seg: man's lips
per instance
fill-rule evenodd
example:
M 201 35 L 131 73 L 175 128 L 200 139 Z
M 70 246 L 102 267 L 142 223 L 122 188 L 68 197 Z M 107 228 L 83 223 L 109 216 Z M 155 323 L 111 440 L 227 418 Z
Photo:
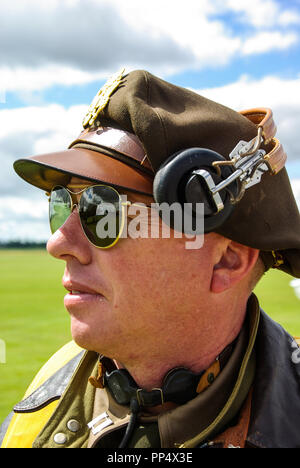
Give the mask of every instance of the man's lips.
M 76 311 L 88 310 L 91 307 L 98 307 L 103 304 L 104 296 L 90 287 L 85 284 L 72 281 L 63 281 L 63 285 L 68 292 L 64 299 L 64 304 L 67 310 L 71 313 L 76 313 Z
M 66 290 L 72 295 L 86 295 L 103 296 L 101 293 L 93 289 L 85 284 L 75 281 L 71 280 L 63 280 L 63 285 Z

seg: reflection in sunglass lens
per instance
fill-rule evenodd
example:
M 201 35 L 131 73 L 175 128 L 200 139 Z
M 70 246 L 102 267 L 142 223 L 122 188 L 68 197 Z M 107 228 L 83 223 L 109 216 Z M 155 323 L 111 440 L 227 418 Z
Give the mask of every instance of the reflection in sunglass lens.
M 65 222 L 71 213 L 71 209 L 72 203 L 70 195 L 66 189 L 62 187 L 55 187 L 51 193 L 49 207 L 49 214 L 50 226 L 52 234 L 56 232 Z
M 105 248 L 112 246 L 118 239 L 122 228 L 122 215 L 121 200 L 117 191 L 111 187 L 107 186 L 92 186 L 84 191 L 81 197 L 79 207 L 79 211 L 82 227 L 87 237 L 91 243 L 98 247 Z

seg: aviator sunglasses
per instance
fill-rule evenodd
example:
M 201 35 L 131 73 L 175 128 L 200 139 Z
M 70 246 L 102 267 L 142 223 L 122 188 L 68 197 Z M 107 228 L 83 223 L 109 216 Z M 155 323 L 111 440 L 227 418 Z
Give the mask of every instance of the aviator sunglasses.
M 91 244 L 102 249 L 109 248 L 116 244 L 120 237 L 124 228 L 125 212 L 125 207 L 134 204 L 128 201 L 124 202 L 121 196 L 114 187 L 104 185 L 89 186 L 78 192 L 74 192 L 67 188 L 62 186 L 55 186 L 51 191 L 49 198 L 49 214 L 50 228 L 53 235 L 65 223 L 73 211 L 75 207 L 77 207 L 82 228 L 85 235 Z M 79 201 L 74 204 L 73 200 L 74 195 L 78 197 Z

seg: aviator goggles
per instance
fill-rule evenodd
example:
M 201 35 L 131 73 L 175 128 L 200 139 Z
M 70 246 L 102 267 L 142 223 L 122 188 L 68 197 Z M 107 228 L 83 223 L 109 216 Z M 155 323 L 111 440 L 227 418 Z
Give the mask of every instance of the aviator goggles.
M 53 235 L 59 228 L 61 228 L 73 211 L 77 206 L 81 225 L 83 231 L 89 242 L 98 248 L 104 249 L 112 247 L 119 239 L 123 231 L 125 218 L 125 206 L 133 204 L 129 201 L 124 202 L 121 196 L 114 187 L 103 185 L 94 185 L 85 188 L 79 192 L 74 192 L 67 188 L 62 186 L 55 186 L 52 190 L 49 197 L 49 214 L 50 228 Z M 73 202 L 75 195 L 79 201 Z

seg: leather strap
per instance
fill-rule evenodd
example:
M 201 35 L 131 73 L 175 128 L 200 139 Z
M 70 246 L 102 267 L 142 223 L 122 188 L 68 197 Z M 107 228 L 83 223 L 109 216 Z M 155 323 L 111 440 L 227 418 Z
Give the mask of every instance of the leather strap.
M 240 113 L 246 117 L 256 125 L 262 128 L 263 132 L 262 136 L 267 144 L 271 139 L 275 136 L 277 129 L 276 125 L 273 118 L 273 113 L 271 109 L 267 108 L 252 108 L 254 109 L 240 111 Z
M 272 174 L 275 175 L 284 167 L 287 159 L 287 156 L 282 145 L 278 140 L 274 138 L 271 142 L 270 145 L 272 145 L 271 150 L 264 158 L 267 164 L 271 170 Z
M 238 422 L 235 426 L 229 428 L 215 438 L 208 444 L 210 447 L 219 446 L 219 445 L 223 448 L 245 448 L 246 444 L 249 426 L 251 413 L 252 389 L 251 389 L 245 402 L 241 410 Z
M 278 140 L 274 138 L 277 128 L 273 118 L 273 113 L 271 109 L 265 108 L 255 108 L 253 109 L 240 111 L 240 113 L 254 123 L 257 127 L 262 129 L 262 136 L 264 140 L 264 143 L 267 149 L 267 153 L 264 158 L 266 163 L 271 171 L 272 175 L 276 175 L 285 165 L 287 158 L 287 156 L 282 145 Z
M 115 156 L 131 166 L 133 161 L 142 169 L 147 169 L 152 172 L 151 166 L 148 160 L 143 147 L 137 136 L 124 130 L 107 127 L 98 127 L 93 129 L 88 128 L 82 131 L 78 138 L 68 147 L 71 148 L 75 146 L 78 146 L 83 143 L 88 144 L 97 148 L 106 149 L 110 150 L 110 152 L 115 152 Z

